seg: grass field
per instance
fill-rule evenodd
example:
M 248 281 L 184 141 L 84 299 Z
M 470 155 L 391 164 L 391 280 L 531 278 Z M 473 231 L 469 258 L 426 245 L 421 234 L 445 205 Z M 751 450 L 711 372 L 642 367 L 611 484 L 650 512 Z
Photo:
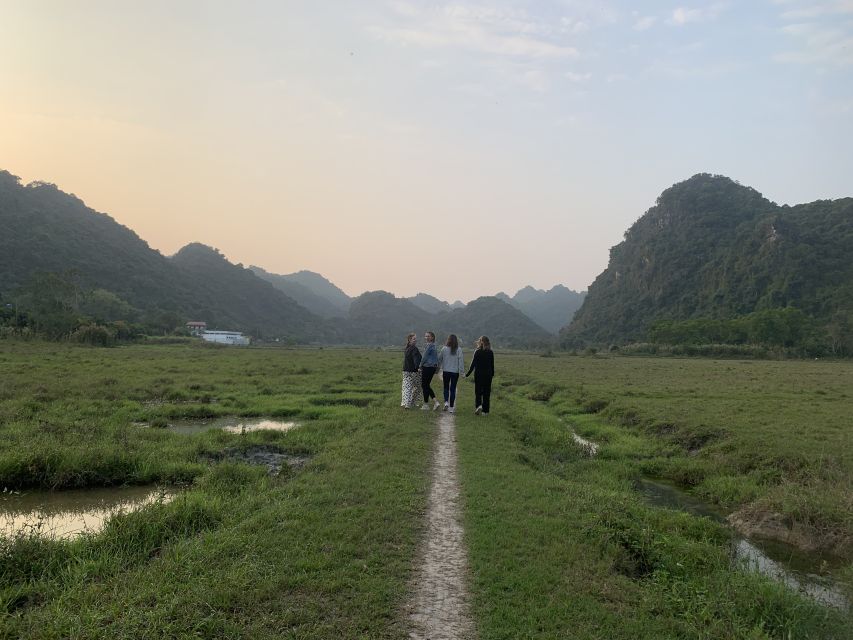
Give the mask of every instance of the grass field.
M 0 485 L 19 489 L 162 483 L 186 486 L 177 499 L 114 519 L 103 533 L 68 542 L 23 535 L 0 542 L 0 637 L 406 638 L 404 606 L 423 520 L 436 415 L 399 410 L 399 353 L 370 350 L 227 349 L 185 344 L 104 349 L 3 341 L 0 347 Z M 727 529 L 708 520 L 648 506 L 638 496 L 633 483 L 641 474 L 669 478 L 749 519 L 777 511 L 801 529 L 802 536 L 846 559 L 851 559 L 851 398 L 853 363 L 755 362 L 498 354 L 493 415 L 478 419 L 466 412 L 473 390 L 462 384 L 457 430 L 474 610 L 481 638 L 853 638 L 846 615 L 819 607 L 758 576 L 729 569 Z M 302 423 L 294 431 L 181 435 L 133 423 L 163 424 L 173 419 L 224 415 L 282 417 Z M 260 445 L 310 458 L 305 467 L 272 478 L 255 466 L 209 462 L 225 449 Z M 603 445 L 593 460 L 570 440 L 569 427 Z

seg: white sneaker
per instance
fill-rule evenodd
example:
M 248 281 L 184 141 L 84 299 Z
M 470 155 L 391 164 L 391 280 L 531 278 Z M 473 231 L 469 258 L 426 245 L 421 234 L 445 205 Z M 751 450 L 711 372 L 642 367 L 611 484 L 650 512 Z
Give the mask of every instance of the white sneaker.
M 480 415 L 483 410 L 482 406 L 478 406 L 474 411 L 475 415 Z
M 423 411 L 429 411 L 430 409 L 428 403 L 425 402 L 422 406 L 421 409 Z
M 443 410 L 446 411 L 448 410 L 449 406 L 448 402 L 445 402 L 443 406 Z
M 455 407 L 450 407 L 449 410 L 450 413 L 455 413 Z
M 440 404 L 438 400 L 436 399 L 434 399 L 434 403 L 433 410 L 437 410 L 439 408 Z

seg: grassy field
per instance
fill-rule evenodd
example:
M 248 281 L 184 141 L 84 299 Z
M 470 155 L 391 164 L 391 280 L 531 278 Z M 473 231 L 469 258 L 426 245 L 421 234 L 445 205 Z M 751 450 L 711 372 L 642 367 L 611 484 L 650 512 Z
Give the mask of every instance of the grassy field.
M 102 534 L 64 542 L 23 535 L 0 542 L 0 638 L 191 637 L 230 638 L 404 638 L 407 633 L 403 609 L 423 524 L 435 414 L 399 410 L 399 353 L 370 350 L 229 349 L 191 345 L 138 346 L 108 349 L 0 341 L 0 486 L 23 489 L 159 483 L 184 485 L 178 499 L 114 519 Z M 474 609 L 481 638 L 853 638 L 845 615 L 819 607 L 761 578 L 729 569 L 727 529 L 708 520 L 648 506 L 638 496 L 633 483 L 642 474 L 669 478 L 745 517 L 778 510 L 821 545 L 850 560 L 852 363 L 762 362 L 516 355 L 498 354 L 493 415 L 477 419 L 466 411 L 473 389 L 462 382 L 457 428 Z M 294 431 L 182 435 L 133 423 L 164 424 L 173 419 L 224 415 L 282 417 L 302 423 Z M 272 478 L 255 466 L 210 462 L 226 449 L 259 445 L 310 458 L 304 467 Z M 569 426 L 603 445 L 598 458 L 590 459 L 571 441 Z

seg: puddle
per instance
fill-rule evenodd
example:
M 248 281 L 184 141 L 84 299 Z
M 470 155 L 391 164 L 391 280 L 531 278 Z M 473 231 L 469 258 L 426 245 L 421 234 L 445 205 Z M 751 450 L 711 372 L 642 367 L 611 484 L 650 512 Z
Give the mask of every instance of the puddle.
M 54 539 L 69 539 L 85 533 L 96 533 L 102 529 L 110 517 L 117 513 L 126 513 L 159 501 L 169 502 L 175 493 L 164 489 L 154 489 L 150 486 L 139 487 L 103 488 L 50 492 L 46 491 L 6 492 L 0 494 L 0 535 L 9 536 L 21 533 L 34 532 Z
M 733 563 L 737 567 L 763 575 L 823 605 L 846 611 L 850 610 L 851 604 L 842 584 L 827 575 L 818 575 L 819 571 L 829 566 L 826 558 L 814 553 L 809 553 L 783 543 L 750 540 L 736 535 L 733 541 L 732 551 Z M 664 482 L 641 479 L 638 483 L 638 489 L 648 502 L 654 505 L 687 512 L 695 516 L 708 517 L 722 524 L 727 524 L 724 512 L 673 486 Z
M 236 418 L 232 416 L 205 420 L 182 420 L 170 422 L 167 430 L 176 433 L 191 435 L 212 430 L 220 430 L 232 433 L 239 434 L 265 430 L 276 431 L 288 431 L 299 426 L 297 422 L 286 422 L 262 418 Z
M 588 456 L 593 457 L 597 455 L 598 451 L 599 445 L 580 436 L 576 432 L 571 432 L 571 434 L 573 441 L 582 447 Z
M 279 474 L 285 466 L 294 469 L 299 469 L 308 462 L 310 456 L 284 453 L 272 447 L 260 445 L 241 450 L 232 448 L 224 450 L 221 454 L 209 457 L 214 461 L 226 460 L 233 462 L 240 462 L 257 465 L 266 466 L 269 474 L 274 476 Z

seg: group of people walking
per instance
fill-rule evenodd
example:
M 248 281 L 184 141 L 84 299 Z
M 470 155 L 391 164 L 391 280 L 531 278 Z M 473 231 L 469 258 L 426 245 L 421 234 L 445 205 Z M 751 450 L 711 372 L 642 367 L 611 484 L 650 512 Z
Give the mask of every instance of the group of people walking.
M 455 412 L 458 379 L 465 372 L 463 351 L 455 334 L 450 334 L 440 351 L 435 344 L 435 334 L 428 330 L 423 337 L 426 343 L 423 354 L 418 350 L 416 333 L 407 334 L 403 368 L 402 395 L 401 406 L 407 409 L 414 408 L 422 398 L 422 410 L 436 410 L 442 406 L 431 387 L 432 380 L 439 369 L 442 373 L 444 411 Z M 488 415 L 490 410 L 491 385 L 494 374 L 494 357 L 488 336 L 481 336 L 476 343 L 476 348 L 470 367 L 464 376 L 468 378 L 473 372 L 475 387 L 475 414 Z M 433 406 L 429 407 L 432 399 Z

